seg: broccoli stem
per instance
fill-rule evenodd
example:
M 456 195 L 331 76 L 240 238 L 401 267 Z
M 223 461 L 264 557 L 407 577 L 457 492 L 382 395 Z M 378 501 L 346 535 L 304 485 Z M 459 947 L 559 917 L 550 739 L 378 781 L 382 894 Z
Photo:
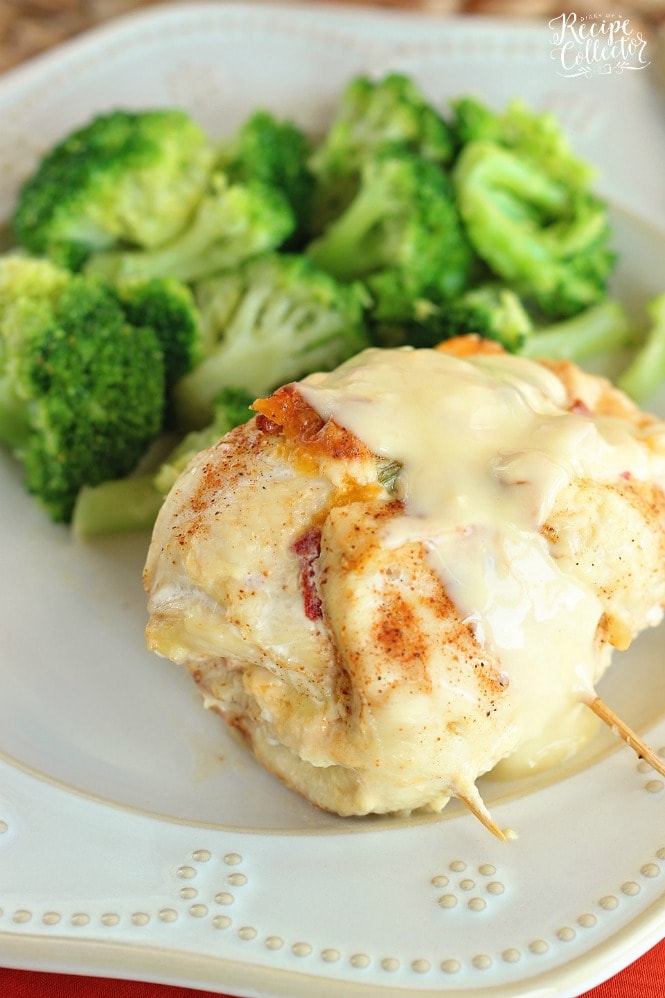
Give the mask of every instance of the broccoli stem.
M 639 404 L 652 396 L 665 380 L 665 293 L 648 302 L 647 309 L 651 325 L 644 341 L 627 367 L 617 379 L 617 386 Z
M 106 481 L 95 486 L 84 486 L 77 497 L 72 520 L 72 529 L 75 536 L 81 539 L 87 539 L 98 536 L 128 532 L 148 532 L 153 528 L 154 522 L 164 500 L 163 494 L 156 488 L 154 474 L 147 474 L 138 476 Z
M 545 357 L 551 359 L 564 359 L 576 361 L 589 357 L 595 354 L 620 348 L 627 345 L 632 339 L 632 327 L 622 306 L 614 300 L 606 299 L 569 319 L 547 326 L 530 334 L 518 352 L 524 356 L 532 358 Z
M 372 189 L 362 188 L 343 214 L 339 216 L 307 250 L 307 254 L 316 265 L 339 280 L 361 279 L 383 265 L 385 254 L 382 247 L 382 241 L 372 239 L 372 232 L 389 214 L 386 206 Z
M 25 402 L 17 397 L 8 378 L 2 378 L 0 382 L 0 441 L 15 450 L 20 448 L 29 438 L 31 431 L 28 408 Z

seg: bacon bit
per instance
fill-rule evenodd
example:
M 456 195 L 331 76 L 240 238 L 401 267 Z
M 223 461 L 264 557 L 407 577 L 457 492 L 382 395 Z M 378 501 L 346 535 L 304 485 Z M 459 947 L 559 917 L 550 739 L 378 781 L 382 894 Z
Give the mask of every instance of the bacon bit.
M 370 457 L 371 452 L 352 432 L 340 426 L 332 420 L 325 421 L 302 397 L 293 383 L 279 389 L 266 399 L 257 399 L 252 406 L 266 419 L 280 427 L 287 439 L 304 448 L 312 455 L 320 455 L 345 460 Z
M 589 417 L 593 416 L 593 412 L 583 400 L 576 398 L 569 407 L 570 412 Z
M 260 432 L 270 435 L 279 435 L 282 431 L 282 427 L 271 419 L 259 412 L 256 418 L 256 425 Z
M 320 528 L 310 528 L 292 545 L 292 549 L 298 556 L 300 560 L 300 580 L 303 592 L 304 608 L 305 614 L 308 619 L 313 621 L 323 618 L 322 603 L 316 587 L 314 564 L 320 555 L 321 533 Z
M 633 479 L 633 474 L 628 470 L 626 470 L 622 472 L 621 471 L 620 478 L 626 481 L 632 481 Z
M 280 388 L 267 398 L 258 398 L 251 406 L 274 423 L 282 428 L 288 438 L 295 439 L 305 442 L 315 437 L 324 425 L 324 421 L 298 392 L 294 384 L 289 384 Z

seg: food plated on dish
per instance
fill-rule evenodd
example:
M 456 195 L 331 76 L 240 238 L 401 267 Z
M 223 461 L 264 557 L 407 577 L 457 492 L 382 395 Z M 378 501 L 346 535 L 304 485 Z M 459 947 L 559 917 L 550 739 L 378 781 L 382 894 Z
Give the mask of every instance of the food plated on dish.
M 662 930 L 661 798 L 652 768 L 620 748 L 605 725 L 568 764 L 511 780 L 507 759 L 477 783 L 498 827 L 514 827 L 520 842 L 508 848 L 485 831 L 456 800 L 438 816 L 340 818 L 313 806 L 264 770 L 212 711 L 201 711 L 199 695 L 186 673 L 144 649 L 145 598 L 140 577 L 155 513 L 155 491 L 144 488 L 143 530 L 129 537 L 121 518 L 131 504 L 115 503 L 117 529 L 84 542 L 66 526 L 53 524 L 21 491 L 20 466 L 2 454 L 7 514 L 2 541 L 8 581 L 5 626 L 6 694 L 0 707 L 5 791 L 2 845 L 12 847 L 0 918 L 4 950 L 12 958 L 47 966 L 53 917 L 58 923 L 58 964 L 119 972 L 100 965 L 104 944 L 81 952 L 81 941 L 114 942 L 123 973 L 271 994 L 302 987 L 304 973 L 331 994 L 492 990 L 514 997 L 547 985 L 570 996 L 636 955 Z M 213 136 L 231 134 L 267 100 L 276 117 L 293 116 L 308 135 L 327 122 L 344 83 L 365 70 L 378 79 L 391 67 L 411 72 L 438 107 L 444 96 L 484 93 L 494 108 L 526 92 L 534 107 L 553 109 L 589 161 L 601 164 L 601 189 L 609 196 L 618 260 L 611 285 L 620 300 L 641 306 L 629 314 L 643 330 L 642 302 L 662 290 L 657 264 L 660 182 L 651 170 L 659 155 L 659 119 L 646 92 L 648 72 L 562 83 L 536 28 L 228 4 L 152 12 L 64 50 L 6 83 L 2 90 L 5 218 L 39 153 L 96 115 L 120 107 L 187 106 Z M 601 696 L 659 751 L 663 744 L 659 629 L 651 629 L 619 654 L 598 686 Z M 157 507 L 179 473 L 180 457 L 169 458 L 160 470 Z M 247 888 L 231 887 L 226 874 L 243 873 Z M 32 913 L 30 922 L 13 921 L 12 912 Z M 180 866 L 196 874 L 190 883 L 180 880 Z M 85 843 L 71 864 L 71 842 Z M 360 888 L 347 904 L 349 879 Z M 307 375 L 284 371 L 280 383 Z M 232 872 L 224 857 L 242 860 Z M 100 509 L 109 530 L 109 504 Z
M 97 116 L 48 150 L 20 190 L 11 222 L 17 246 L 0 257 L 0 324 L 4 351 L 0 434 L 24 467 L 26 486 L 56 522 L 71 522 L 79 537 L 149 525 L 161 507 L 147 564 L 150 648 L 189 666 L 203 693 L 266 765 L 317 805 L 342 815 L 440 810 L 454 795 L 502 838 L 475 785 L 478 778 L 519 752 L 528 773 L 565 759 L 584 739 L 587 710 L 609 719 L 594 689 L 615 648 L 626 649 L 641 630 L 660 621 L 665 600 L 662 424 L 642 413 L 624 394 L 561 358 L 629 346 L 634 335 L 627 314 L 608 289 L 615 260 L 607 203 L 593 191 L 594 170 L 575 154 L 556 119 L 515 100 L 499 112 L 473 96 L 459 97 L 443 112 L 403 73 L 354 78 L 344 88 L 331 124 L 318 139 L 258 108 L 230 139 L 216 145 L 186 112 L 173 109 L 116 110 Z M 638 398 L 661 376 L 657 358 L 663 337 L 665 294 L 651 301 L 651 325 L 619 381 Z M 168 431 L 182 438 L 154 470 L 135 470 L 151 446 Z M 601 528 L 608 520 L 617 524 L 614 544 Z
M 575 153 L 554 114 L 533 111 L 516 98 L 500 111 L 471 95 L 437 106 L 408 75 L 394 72 L 378 78 L 356 77 L 343 87 L 331 124 L 317 137 L 259 107 L 225 140 L 212 139 L 185 111 L 174 109 L 116 109 L 94 117 L 46 151 L 19 190 L 10 221 L 15 244 L 0 259 L 0 327 L 3 345 L 0 437 L 23 466 L 26 486 L 56 522 L 71 522 L 80 537 L 149 526 L 164 494 L 164 476 L 137 477 L 136 467 L 162 435 L 202 431 L 214 440 L 223 423 L 242 419 L 242 394 L 248 401 L 297 377 L 331 368 L 367 347 L 430 346 L 465 332 L 485 336 L 514 354 L 576 360 L 633 345 L 634 357 L 618 381 L 636 399 L 648 398 L 664 377 L 665 296 L 651 300 L 648 324 L 637 328 L 608 285 L 617 260 L 608 203 L 594 191 L 595 168 Z M 194 436 L 166 460 L 177 465 L 202 442 Z M 109 342 L 126 348 L 111 360 Z M 126 523 L 115 519 L 124 506 Z

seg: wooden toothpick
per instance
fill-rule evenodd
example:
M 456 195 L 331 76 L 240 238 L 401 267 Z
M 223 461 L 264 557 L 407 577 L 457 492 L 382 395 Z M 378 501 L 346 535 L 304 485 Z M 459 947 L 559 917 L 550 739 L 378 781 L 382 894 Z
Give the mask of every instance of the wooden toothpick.
M 479 795 L 475 796 L 460 795 L 459 798 L 482 824 L 486 828 L 501 841 L 506 842 L 510 839 L 497 824 L 491 816 Z
M 665 778 L 665 759 L 660 757 L 624 722 L 614 712 L 601 698 L 594 696 L 583 701 L 600 720 L 610 727 L 613 733 L 623 740 L 625 744 L 635 751 L 638 756 L 646 761 L 661 775 Z

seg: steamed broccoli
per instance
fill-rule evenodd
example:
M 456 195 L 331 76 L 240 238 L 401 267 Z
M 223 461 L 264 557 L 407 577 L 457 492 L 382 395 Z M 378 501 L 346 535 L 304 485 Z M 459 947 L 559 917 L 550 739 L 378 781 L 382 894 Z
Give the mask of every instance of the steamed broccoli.
M 522 301 L 511 289 L 499 284 L 484 284 L 472 288 L 438 311 L 436 324 L 441 334 L 440 339 L 446 339 L 462 334 L 472 332 L 485 338 L 498 341 L 509 352 L 518 352 L 533 330 L 533 322 Z
M 424 304 L 421 314 L 415 322 L 395 325 L 377 325 L 374 330 L 374 337 L 377 345 L 384 346 L 412 345 L 418 347 L 431 347 L 451 337 L 472 333 L 497 341 L 509 352 L 519 352 L 534 328 L 533 321 L 521 300 L 511 289 L 499 284 L 490 283 L 476 285 L 443 305 L 435 306 Z
M 652 396 L 665 379 L 665 292 L 647 302 L 647 312 L 649 325 L 644 339 L 629 364 L 617 379 L 617 386 L 634 399 L 638 404 L 642 404 Z
M 614 299 L 605 299 L 570 318 L 546 325 L 540 324 L 511 289 L 498 284 L 477 285 L 441 307 L 424 307 L 416 323 L 378 324 L 372 331 L 375 345 L 385 347 L 408 345 L 416 347 L 432 347 L 451 337 L 472 333 L 497 341 L 508 351 L 530 358 L 566 359 L 577 362 L 592 356 L 625 348 L 634 341 L 634 329 L 623 306 Z
M 254 397 L 240 390 L 225 389 L 213 403 L 213 414 L 211 423 L 202 429 L 191 431 L 162 460 L 155 471 L 104 481 L 98 484 L 84 486 L 78 494 L 72 517 L 72 528 L 75 535 L 84 539 L 107 534 L 135 531 L 150 531 L 164 499 L 187 464 L 199 452 L 214 445 L 223 435 L 255 414 L 250 409 Z
M 192 291 L 189 286 L 174 278 L 134 278 L 121 281 L 115 287 L 130 325 L 151 327 L 157 335 L 164 355 L 167 388 L 171 386 L 202 358 L 203 349 L 200 319 Z
M 464 290 L 470 279 L 474 259 L 472 250 L 463 230 L 448 179 L 438 166 L 400 146 L 385 145 L 364 161 L 359 190 L 347 208 L 307 249 L 308 256 L 320 267 L 339 279 L 364 281 L 373 299 L 371 310 L 373 320 L 380 322 L 410 321 L 417 316 L 422 300 L 438 304 Z
M 545 172 L 549 178 L 576 189 L 587 189 L 595 178 L 596 172 L 592 165 L 575 154 L 559 122 L 554 115 L 548 112 L 535 112 L 519 99 L 510 100 L 504 110 L 497 112 L 477 98 L 466 96 L 450 102 L 454 115 L 453 129 L 458 147 L 462 148 L 473 142 L 490 142 L 512 151 L 522 160 Z
M 609 246 L 611 234 L 606 204 L 589 191 L 571 187 L 514 152 L 494 143 L 478 140 L 465 146 L 456 162 L 453 175 L 459 209 L 469 238 L 477 254 L 497 277 L 512 286 L 518 294 L 535 305 L 549 318 L 564 318 L 584 309 L 606 297 L 608 281 L 616 256 Z
M 282 192 L 293 210 L 297 224 L 296 234 L 300 234 L 309 216 L 314 179 L 308 165 L 312 142 L 292 121 L 280 121 L 267 111 L 257 111 L 248 118 L 233 137 L 221 146 L 218 163 L 232 183 L 245 183 L 252 180 L 258 180 Z
M 176 384 L 174 395 L 176 412 L 181 427 L 192 428 L 204 426 L 211 418 L 213 401 L 223 387 L 232 386 L 246 390 L 256 397 L 314 370 L 329 370 L 369 344 L 364 324 L 365 292 L 358 284 L 342 285 L 329 275 L 319 270 L 304 255 L 271 253 L 247 262 L 241 266 L 195 285 L 195 293 L 203 324 L 204 340 L 208 345 L 206 358 Z
M 56 521 L 68 522 L 80 487 L 130 472 L 160 429 L 163 421 L 165 389 L 164 358 L 157 336 L 151 327 L 131 325 L 115 292 L 101 282 L 68 272 L 45 260 L 11 255 L 0 258 L 0 440 L 10 447 L 24 468 L 26 486 Z
M 184 111 L 167 109 L 137 111 L 117 110 L 98 116 L 51 148 L 21 189 L 11 223 L 17 244 L 34 254 L 44 255 L 69 268 L 78 270 L 90 253 L 123 244 L 152 247 L 172 239 L 188 221 L 207 184 L 214 157 L 213 147 L 200 127 Z
M 336 216 L 342 212 L 356 193 L 365 160 L 386 144 L 400 143 L 419 156 L 443 166 L 452 162 L 454 146 L 450 128 L 442 116 L 427 99 L 412 79 L 401 73 L 393 72 L 375 81 L 364 76 L 354 77 L 342 92 L 332 123 L 314 149 L 309 164 L 316 180 L 311 231 L 317 235 Z
M 233 266 L 245 259 L 280 246 L 295 229 L 295 216 L 284 194 L 276 188 L 255 179 L 242 183 L 230 183 L 223 172 L 217 171 L 211 179 L 209 188 L 199 203 L 195 214 L 187 228 L 169 242 L 153 249 L 104 252 L 93 255 L 86 264 L 86 272 L 100 275 L 113 281 L 131 277 L 173 277 L 186 282 L 194 281 Z

